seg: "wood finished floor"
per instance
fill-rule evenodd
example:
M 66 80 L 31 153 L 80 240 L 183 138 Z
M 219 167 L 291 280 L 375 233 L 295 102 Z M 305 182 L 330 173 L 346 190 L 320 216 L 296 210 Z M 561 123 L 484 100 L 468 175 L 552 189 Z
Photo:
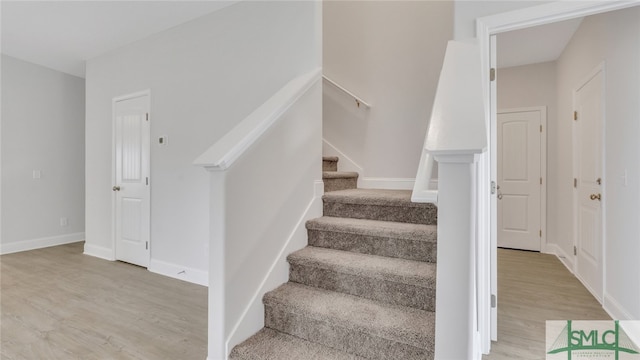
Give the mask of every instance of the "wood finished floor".
M 83 243 L 61 246 L 0 256 L 0 304 L 1 308 L 0 329 L 0 356 L 2 360 L 113 359 L 147 359 L 204 360 L 207 355 L 207 288 L 162 276 L 129 264 L 107 261 L 83 255 Z
M 483 356 L 483 360 L 545 359 L 545 320 L 609 320 L 610 318 L 600 304 L 555 256 L 544 254 L 514 250 L 498 249 L 498 341 L 492 343 L 491 354 Z

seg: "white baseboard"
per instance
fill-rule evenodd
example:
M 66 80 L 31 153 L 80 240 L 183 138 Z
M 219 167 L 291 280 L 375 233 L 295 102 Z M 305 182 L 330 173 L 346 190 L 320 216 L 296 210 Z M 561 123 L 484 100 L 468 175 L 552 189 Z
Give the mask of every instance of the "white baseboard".
M 288 281 L 288 266 L 286 258 L 289 254 L 306 246 L 307 242 L 307 232 L 305 224 L 307 220 L 313 219 L 322 215 L 322 201 L 321 196 L 315 196 L 310 202 L 288 237 L 277 257 L 272 264 L 254 295 L 237 322 L 230 332 L 226 342 L 226 352 L 227 356 L 233 347 L 245 340 L 259 330 L 264 326 L 264 307 L 262 300 L 265 293 Z M 313 184 L 317 195 L 318 191 L 324 192 L 323 187 L 317 184 L 323 181 L 318 181 Z M 257 326 L 255 319 L 260 319 L 261 325 Z
M 415 181 L 415 179 L 411 178 L 381 178 L 365 177 L 360 180 L 359 187 L 363 188 L 374 189 L 404 190 L 413 190 Z
M 3 244 L 0 244 L 0 255 L 32 250 L 78 242 L 84 241 L 86 233 L 82 232 L 75 233 L 55 236 L 19 241 L 11 242 Z
M 111 261 L 115 261 L 115 257 L 114 250 L 111 248 L 104 247 L 91 244 L 85 242 L 84 249 L 84 254 L 87 255 Z
M 606 312 L 614 319 L 621 320 L 635 320 L 629 311 L 620 304 L 609 294 L 604 295 L 603 307 Z
M 207 271 L 200 270 L 184 266 L 155 259 L 151 259 L 148 268 L 149 271 L 155 273 L 165 276 L 193 283 L 204 286 L 208 286 L 209 284 Z
M 547 243 L 545 246 L 544 253 L 555 255 L 561 262 L 569 271 L 569 272 L 573 274 L 574 263 L 573 262 L 573 257 L 568 256 L 557 244 L 551 244 Z
M 341 151 L 334 145 L 329 142 L 323 138 L 323 156 L 337 156 L 339 159 L 338 163 L 338 167 L 339 171 L 344 171 L 363 173 L 363 168 Z

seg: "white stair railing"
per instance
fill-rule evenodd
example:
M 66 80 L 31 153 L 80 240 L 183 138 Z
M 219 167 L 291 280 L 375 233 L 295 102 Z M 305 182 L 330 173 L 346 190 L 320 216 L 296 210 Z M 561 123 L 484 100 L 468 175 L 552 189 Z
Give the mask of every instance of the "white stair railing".
M 367 109 L 371 108 L 371 105 L 358 96 L 354 94 L 350 91 L 340 85 L 336 82 L 327 77 L 328 76 L 323 75 L 323 80 L 354 99 L 355 103 L 358 108 L 363 107 Z
M 478 308 L 478 274 L 477 267 L 479 254 L 476 250 L 478 242 L 477 227 L 477 160 L 486 149 L 487 143 L 481 76 L 479 47 L 474 43 L 450 41 L 447 48 L 434 102 L 432 113 L 412 198 L 416 202 L 438 202 L 438 227 L 437 260 L 435 359 L 479 359 L 481 355 L 477 318 L 478 311 L 485 311 Z M 438 163 L 438 191 L 428 189 L 434 161 Z

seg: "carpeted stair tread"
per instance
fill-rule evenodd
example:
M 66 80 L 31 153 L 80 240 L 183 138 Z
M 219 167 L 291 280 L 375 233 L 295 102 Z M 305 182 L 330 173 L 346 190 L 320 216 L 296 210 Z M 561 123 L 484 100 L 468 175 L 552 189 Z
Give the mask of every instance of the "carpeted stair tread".
M 289 281 L 324 289 L 349 294 L 390 304 L 412 307 L 418 309 L 431 311 L 435 310 L 435 264 L 431 263 L 378 256 L 309 246 L 288 256 L 290 267 Z
M 399 355 L 415 354 L 409 358 L 425 358 L 425 354 L 432 353 L 434 344 L 434 331 L 435 313 L 407 307 L 390 305 L 359 297 L 289 282 L 264 295 L 263 301 L 267 309 L 265 318 L 266 326 L 281 331 L 289 332 L 293 335 L 303 337 L 310 334 L 321 335 L 309 340 L 328 342 L 323 344 L 331 347 L 370 358 L 379 358 L 376 354 L 384 348 L 374 349 L 362 348 L 361 344 L 391 344 L 396 346 L 384 346 Z M 314 326 L 321 326 L 331 332 L 325 334 L 322 329 L 309 329 Z M 389 355 L 381 354 L 383 359 Z M 346 338 L 340 335 L 349 334 Z
M 334 360 L 365 360 L 364 358 L 343 352 L 312 342 L 268 328 L 264 328 L 245 341 L 234 348 L 230 355 L 230 360 Z
M 346 218 L 336 217 L 325 216 L 307 221 L 306 226 L 308 230 L 321 230 L 383 237 L 388 238 L 398 238 L 410 240 L 430 242 L 437 242 L 437 225 L 431 225 L 393 222 L 365 219 Z
M 354 188 L 326 193 L 323 197 L 323 208 L 325 216 L 341 217 L 378 220 L 433 225 L 437 223 L 437 208 L 434 204 L 424 203 L 411 203 L 411 190 L 358 189 Z
M 368 189 L 357 188 L 359 189 L 350 189 L 323 195 L 323 199 L 333 202 L 349 204 L 384 205 L 414 207 L 431 207 L 433 204 L 411 202 L 412 190 Z
M 437 248 L 437 225 L 429 225 L 392 222 L 375 220 L 347 218 L 326 216 L 311 220 L 306 223 L 308 235 L 308 244 L 312 246 L 389 257 L 428 262 L 436 262 Z
M 323 171 L 337 171 L 338 169 L 338 157 L 330 157 L 326 156 L 328 157 L 323 157 L 323 162 L 322 160 L 323 167 Z
M 351 178 L 355 178 L 357 179 L 359 175 L 357 172 L 352 172 L 332 171 L 323 171 L 323 179 L 340 179 Z
M 325 269 L 330 269 L 341 273 L 396 282 L 426 288 L 435 288 L 435 264 L 431 263 L 378 256 L 308 246 L 289 255 L 287 259 L 290 264 L 303 264 Z
M 348 189 L 355 189 L 357 186 L 358 173 L 356 172 L 327 171 L 323 171 L 323 175 L 324 187 L 325 193 L 343 190 Z

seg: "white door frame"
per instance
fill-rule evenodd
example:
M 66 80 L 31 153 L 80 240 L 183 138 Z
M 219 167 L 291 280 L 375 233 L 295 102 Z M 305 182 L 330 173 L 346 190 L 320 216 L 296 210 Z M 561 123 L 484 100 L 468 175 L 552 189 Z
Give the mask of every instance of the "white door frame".
M 148 96 L 149 106 L 148 105 L 149 112 L 149 116 L 151 116 L 151 109 L 150 105 L 151 99 L 151 93 L 150 89 L 140 91 L 121 96 L 115 97 L 112 100 L 112 115 L 111 119 L 112 125 L 112 139 L 111 156 L 112 162 L 111 167 L 112 171 L 111 176 L 112 179 L 111 184 L 116 184 L 116 159 L 114 155 L 116 146 L 116 106 L 118 102 L 144 96 Z M 116 223 L 116 196 L 112 196 L 111 215 L 112 221 L 111 225 L 112 237 L 112 255 L 111 259 L 116 260 L 116 248 L 117 244 Z M 151 170 L 151 152 L 149 148 L 149 170 Z M 149 246 L 151 249 L 152 238 L 153 237 L 149 236 Z M 151 184 L 149 184 L 149 194 L 151 191 Z M 151 255 L 151 251 L 149 251 L 149 258 Z M 150 220 L 152 215 L 150 211 Z
M 489 150 L 487 155 L 488 159 L 483 172 L 489 176 L 478 180 L 486 190 L 497 177 L 496 157 L 497 153 L 496 128 L 496 91 L 495 82 L 489 81 L 491 65 L 495 64 L 496 54 L 495 41 L 492 46 L 496 34 L 541 25 L 632 7 L 638 5 L 637 1 L 627 1 L 595 0 L 590 2 L 567 1 L 560 1 L 479 18 L 476 19 L 476 35 L 480 50 L 481 60 L 481 74 L 483 83 L 487 84 L 484 89 L 485 118 L 487 122 Z M 489 287 L 492 294 L 497 295 L 497 259 L 495 255 L 497 246 L 497 200 L 495 194 L 491 194 L 489 202 L 485 204 L 481 202 L 482 207 L 478 209 L 478 213 L 484 218 L 488 217 L 490 226 L 481 228 L 479 236 L 490 239 L 491 247 L 491 284 L 479 283 L 479 286 Z M 497 311 L 493 307 L 491 315 L 491 340 L 497 340 Z M 490 347 L 483 339 L 482 346 L 485 353 Z
M 546 252 L 546 242 L 547 238 L 546 234 L 547 222 L 546 223 L 547 211 L 546 207 L 547 199 L 547 129 L 547 106 L 533 106 L 535 107 L 509 108 L 498 109 L 496 113 L 519 112 L 524 112 L 539 111 L 541 114 L 541 122 L 542 128 L 540 140 L 540 175 L 543 180 L 541 185 L 540 200 L 540 227 L 541 231 L 540 242 L 540 252 Z M 497 168 L 497 152 L 496 154 L 496 170 Z

